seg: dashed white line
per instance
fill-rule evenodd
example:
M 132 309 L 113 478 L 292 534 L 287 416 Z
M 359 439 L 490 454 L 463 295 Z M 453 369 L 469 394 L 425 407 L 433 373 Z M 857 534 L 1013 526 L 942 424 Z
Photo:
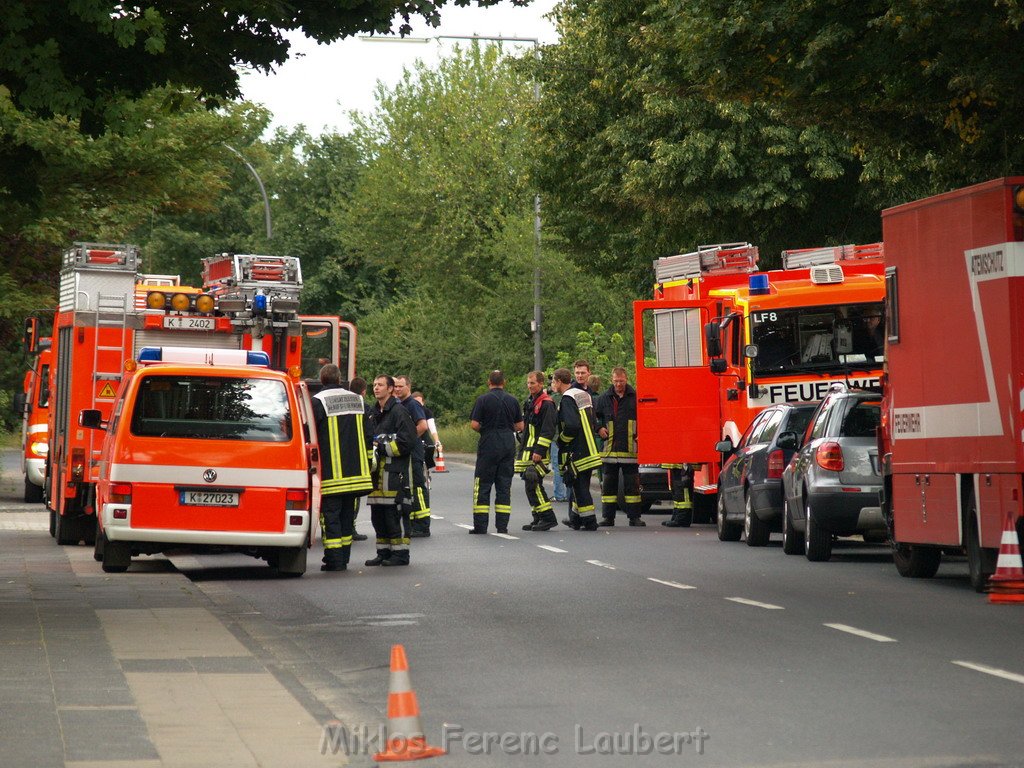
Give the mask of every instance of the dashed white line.
M 783 610 L 782 606 L 760 602 L 740 597 L 727 597 L 723 599 L 745 605 L 771 610 Z
M 561 549 L 553 546 L 547 545 L 536 545 L 540 548 L 551 552 L 558 553 L 567 553 L 567 550 Z
M 874 633 L 844 624 L 832 623 L 826 623 L 824 626 L 878 642 L 898 642 L 894 638 Z
M 505 539 L 510 540 L 518 540 L 519 537 L 504 533 L 496 532 L 489 534 L 496 537 Z
M 686 590 L 697 589 L 694 586 L 683 584 L 677 582 L 648 577 L 649 581 L 678 589 Z
M 432 519 L 441 520 L 446 519 L 442 516 L 436 515 L 431 513 L 430 518 Z
M 474 526 L 466 524 L 454 523 L 455 526 L 458 527 L 469 530 L 472 530 Z
M 587 560 L 586 563 L 594 565 L 607 569 L 612 570 L 616 570 L 616 567 L 610 564 L 597 560 Z
M 966 661 L 955 660 L 950 663 L 969 669 L 1018 683 L 1024 684 L 1024 675 L 1019 674 L 977 663 Z

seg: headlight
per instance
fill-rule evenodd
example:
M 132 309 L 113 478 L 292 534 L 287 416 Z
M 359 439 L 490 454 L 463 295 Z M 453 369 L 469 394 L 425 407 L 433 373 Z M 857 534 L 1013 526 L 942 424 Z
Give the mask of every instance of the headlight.
M 48 455 L 48 442 L 33 441 L 30 446 L 30 449 L 33 454 L 37 456 L 44 457 Z

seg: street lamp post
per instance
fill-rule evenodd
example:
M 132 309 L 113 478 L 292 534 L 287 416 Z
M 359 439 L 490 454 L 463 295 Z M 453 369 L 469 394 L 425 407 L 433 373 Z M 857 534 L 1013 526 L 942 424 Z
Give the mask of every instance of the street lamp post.
M 534 344 L 534 366 L 536 370 L 543 370 L 541 288 L 541 204 L 539 192 L 534 194 L 534 265 L 533 288 L 533 312 L 532 329 Z M 540 42 L 538 38 L 527 37 L 478 35 L 438 35 L 427 37 L 411 37 L 363 36 L 359 39 L 370 42 L 421 43 L 445 39 L 454 40 L 480 40 L 500 42 L 528 43 L 533 46 L 535 59 L 539 69 L 540 57 Z M 534 77 L 534 99 L 538 104 L 540 100 L 539 74 Z
M 271 215 L 269 201 L 264 185 L 259 175 L 255 169 L 237 149 L 224 143 L 223 146 L 240 158 L 257 182 L 263 198 L 265 216 L 266 234 L 268 240 L 272 239 Z

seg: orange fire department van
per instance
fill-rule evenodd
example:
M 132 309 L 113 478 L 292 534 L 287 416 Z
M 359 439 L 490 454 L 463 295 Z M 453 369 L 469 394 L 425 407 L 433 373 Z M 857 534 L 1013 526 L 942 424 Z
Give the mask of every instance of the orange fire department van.
M 107 423 L 98 409 L 83 409 L 80 420 L 82 427 L 107 430 L 102 446 L 96 497 L 98 525 L 95 554 L 106 572 L 124 572 L 132 556 L 184 549 L 200 552 L 243 552 L 266 560 L 283 575 L 299 576 L 305 572 L 310 529 L 315 436 L 308 393 L 300 377 L 269 369 L 269 356 L 264 352 L 194 348 L 143 348 L 135 366 L 130 360 Z
M 43 489 L 48 442 L 49 390 L 49 373 L 51 362 L 51 339 L 43 338 L 33 345 L 29 369 L 25 375 L 22 391 L 16 394 L 14 404 L 15 411 L 22 415 L 22 469 L 24 476 L 24 501 L 28 503 L 39 503 L 43 501 Z
M 737 444 L 741 434 L 763 408 L 779 402 L 808 402 L 820 400 L 835 381 L 858 386 L 876 386 L 881 372 L 884 345 L 881 333 L 885 289 L 880 244 L 793 250 L 784 252 L 782 270 L 758 271 L 758 249 L 746 242 L 700 247 L 696 252 L 661 258 L 655 264 L 656 279 L 654 300 L 634 302 L 634 331 L 637 374 L 639 459 L 642 464 L 686 463 L 695 466 L 695 501 L 704 516 L 713 510 L 721 461 L 715 445 L 726 438 Z
M 966 552 L 971 585 L 981 592 L 994 571 L 1003 531 L 1011 524 L 1022 532 L 1021 504 L 1024 499 L 1024 185 L 1024 177 L 998 179 L 884 210 L 882 217 L 887 282 L 887 366 L 880 448 L 883 476 L 883 511 L 890 524 L 896 567 L 903 576 L 930 577 L 937 572 L 943 552 Z

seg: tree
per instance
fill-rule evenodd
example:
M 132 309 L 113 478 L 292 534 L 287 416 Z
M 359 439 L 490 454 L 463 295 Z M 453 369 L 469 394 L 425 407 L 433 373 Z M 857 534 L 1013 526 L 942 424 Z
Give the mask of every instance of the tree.
M 574 253 L 609 276 L 626 271 L 635 290 L 650 282 L 651 259 L 692 249 L 702 243 L 751 240 L 768 256 L 787 248 L 877 238 L 878 215 L 858 200 L 858 162 L 842 136 L 811 125 L 793 125 L 773 105 L 755 100 L 724 100 L 707 96 L 701 79 L 687 68 L 688 40 L 675 35 L 677 19 L 688 11 L 673 4 L 619 0 L 565 1 L 557 7 L 561 42 L 543 50 L 543 99 L 535 114 L 542 150 L 536 170 L 551 222 L 573 246 Z M 811 210 L 828 205 L 829 216 L 811 215 Z
M 771 3 L 747 0 L 693 0 L 684 13 L 657 21 L 658 33 L 677 36 L 688 56 L 680 62 L 688 79 L 700 83 L 701 92 L 714 99 L 767 101 L 775 105 L 791 124 L 804 128 L 815 125 L 845 138 L 863 168 L 861 178 L 872 201 L 881 207 L 997 176 L 1018 172 L 1024 160 L 1024 133 L 1019 118 L 1024 95 L 1024 70 L 1007 53 L 1024 47 L 1024 8 L 1018 0 L 988 3 L 952 0 L 937 4 L 915 0 L 872 0 L 844 4 L 831 0 L 783 0 Z

